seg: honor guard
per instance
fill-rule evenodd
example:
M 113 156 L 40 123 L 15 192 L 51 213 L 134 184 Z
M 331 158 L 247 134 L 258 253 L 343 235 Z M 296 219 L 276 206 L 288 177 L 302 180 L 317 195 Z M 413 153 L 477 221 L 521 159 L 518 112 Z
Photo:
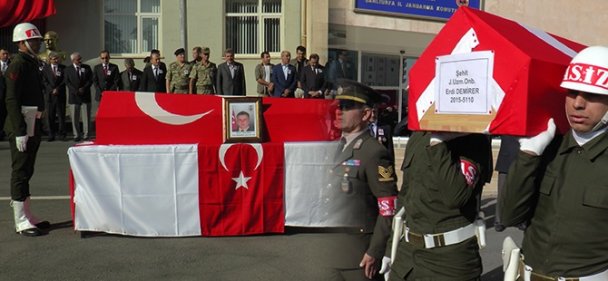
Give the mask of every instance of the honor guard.
M 185 48 L 178 48 L 174 53 L 176 57 L 176 61 L 170 64 L 168 72 L 166 76 L 166 85 L 168 93 L 174 93 L 185 94 L 189 93 L 189 77 L 191 73 L 193 66 L 185 60 Z
M 552 119 L 548 121 L 547 130 L 534 137 L 519 139 L 520 151 L 507 176 L 502 215 L 504 225 L 513 226 L 531 220 L 525 232 L 520 257 L 517 253 L 519 249 L 509 249 L 511 263 L 506 264 L 506 280 L 537 280 L 570 280 L 591 281 L 608 280 L 608 179 L 606 175 L 608 164 L 608 88 L 607 84 L 608 64 L 608 47 L 592 46 L 583 50 L 573 58 L 562 80 L 561 87 L 567 90 L 566 96 L 556 95 L 556 99 L 565 99 L 565 113 L 571 128 L 564 136 L 553 137 L 556 129 Z
M 387 272 L 390 264 L 390 280 L 479 280 L 482 270 L 482 264 L 478 249 L 485 245 L 485 224 L 478 216 L 479 211 L 478 200 L 484 184 L 490 180 L 492 172 L 491 161 L 491 144 L 488 136 L 477 134 L 443 133 L 421 132 L 413 132 L 407 144 L 403 165 L 403 183 L 398 196 L 400 205 L 404 207 L 405 215 L 401 218 L 404 223 L 395 226 L 393 231 L 398 232 L 391 241 L 384 258 L 381 272 Z
M 30 190 L 29 181 L 33 174 L 36 157 L 41 139 L 41 119 L 44 108 L 44 103 L 42 79 L 39 69 L 41 62 L 36 58 L 41 45 L 41 36 L 37 27 L 29 23 L 22 23 L 15 26 L 13 33 L 13 40 L 17 45 L 19 51 L 14 57 L 5 74 L 6 78 L 6 97 L 7 117 L 4 129 L 8 133 L 12 164 L 12 171 L 10 183 L 11 191 L 11 204 L 13 208 L 16 232 L 24 236 L 39 236 L 45 234 L 41 229 L 50 227 L 49 221 L 39 221 L 32 213 L 30 209 Z
M 331 171 L 333 181 L 326 189 L 323 201 L 323 209 L 330 210 L 326 213 L 328 221 L 342 227 L 328 231 L 338 232 L 329 238 L 328 248 L 330 252 L 327 257 L 326 265 L 330 268 L 334 280 L 381 280 L 382 276 L 377 274 L 387 241 L 395 208 L 397 189 L 393 163 L 388 151 L 371 136 L 368 128 L 374 104 L 379 100 L 379 95 L 369 87 L 350 80 L 340 80 L 339 90 L 336 99 L 339 104 L 336 114 L 337 125 L 342 132 L 340 144 L 335 156 L 335 164 Z
M 217 67 L 215 63 L 209 61 L 210 51 L 209 47 L 204 47 L 202 51 L 201 58 L 200 62 L 195 65 L 189 77 L 190 79 L 189 86 L 192 92 L 196 86 L 196 94 L 216 94 L 216 89 L 215 84 L 217 72 Z

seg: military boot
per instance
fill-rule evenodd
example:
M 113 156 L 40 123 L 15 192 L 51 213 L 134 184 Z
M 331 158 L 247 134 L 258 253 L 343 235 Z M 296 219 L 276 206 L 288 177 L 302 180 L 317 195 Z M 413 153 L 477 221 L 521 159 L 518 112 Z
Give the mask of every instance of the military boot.
M 25 214 L 24 202 L 16 201 L 12 201 L 11 204 L 13 208 L 14 213 L 14 217 L 16 232 L 21 235 L 31 237 L 43 235 L 42 231 L 30 222 L 27 218 Z

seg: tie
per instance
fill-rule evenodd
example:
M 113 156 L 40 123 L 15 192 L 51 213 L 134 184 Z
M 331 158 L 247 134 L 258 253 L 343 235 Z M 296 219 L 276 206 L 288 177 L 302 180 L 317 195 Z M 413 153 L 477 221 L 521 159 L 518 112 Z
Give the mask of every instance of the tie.
M 234 78 L 235 74 L 235 68 L 233 64 L 229 64 L 229 68 L 231 73 L 231 77 Z
M 369 127 L 371 136 L 374 137 L 376 137 L 376 129 L 377 125 L 374 123 L 370 123 Z
M 3 74 L 5 72 L 7 68 L 7 64 L 6 62 L 2 62 L 1 70 Z
M 156 67 L 153 68 L 154 72 L 154 76 L 156 80 L 158 77 L 158 68 Z
M 104 76 L 107 76 L 107 65 L 104 65 L 103 68 L 103 72 Z
M 339 144 L 337 148 L 336 158 L 337 157 L 343 152 L 341 151 L 343 151 L 346 144 L 346 139 L 345 137 L 341 137 Z
M 56 65 L 53 65 L 52 67 L 52 71 L 54 76 L 57 76 L 57 72 Z
M 76 69 L 78 77 L 81 78 L 81 73 L 79 65 L 78 67 L 77 65 Z

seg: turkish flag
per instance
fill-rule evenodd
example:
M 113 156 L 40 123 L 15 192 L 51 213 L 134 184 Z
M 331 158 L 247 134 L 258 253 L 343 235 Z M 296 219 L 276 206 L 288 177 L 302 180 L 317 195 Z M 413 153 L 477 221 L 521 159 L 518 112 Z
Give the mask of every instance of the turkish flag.
M 0 18 L 0 27 L 4 27 L 14 25 L 22 22 L 26 22 L 41 18 L 45 18 L 54 15 L 56 12 L 55 6 L 53 0 L 22 0 L 18 1 L 12 0 L 0 0 Z
M 199 146 L 199 202 L 201 232 L 202 236 L 219 236 L 270 233 L 274 232 L 279 233 L 284 232 L 285 217 L 284 212 L 284 155 L 282 143 L 256 143 L 252 144 L 221 144 L 218 154 L 217 146 Z

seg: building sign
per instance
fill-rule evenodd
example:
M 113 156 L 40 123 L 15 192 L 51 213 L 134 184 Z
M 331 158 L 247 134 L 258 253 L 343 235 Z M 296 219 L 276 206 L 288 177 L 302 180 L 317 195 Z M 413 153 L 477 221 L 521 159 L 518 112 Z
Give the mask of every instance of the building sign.
M 460 6 L 466 6 L 477 9 L 482 9 L 483 0 L 355 0 L 355 12 L 374 13 L 378 13 L 396 16 L 419 18 L 436 20 L 447 21 Z

